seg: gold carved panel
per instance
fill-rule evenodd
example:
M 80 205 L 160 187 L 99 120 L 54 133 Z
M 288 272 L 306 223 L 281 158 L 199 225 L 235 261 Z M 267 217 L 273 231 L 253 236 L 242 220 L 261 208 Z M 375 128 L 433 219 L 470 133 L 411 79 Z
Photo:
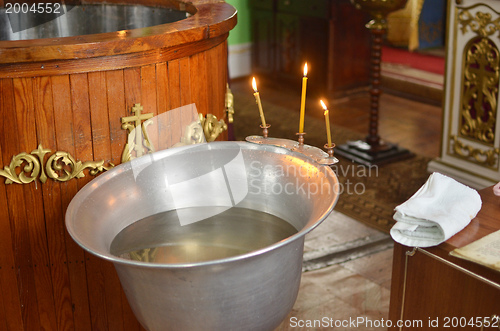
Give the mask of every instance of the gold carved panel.
M 100 172 L 107 170 L 114 165 L 104 166 L 104 161 L 89 161 L 83 162 L 75 160 L 69 153 L 61 151 L 57 151 L 48 157 L 45 162 L 46 155 L 52 152 L 50 149 L 45 149 L 40 145 L 30 153 L 23 152 L 17 155 L 13 156 L 9 165 L 0 170 L 0 177 L 5 177 L 5 183 L 8 184 L 16 183 L 21 184 L 27 184 L 33 182 L 38 178 L 43 184 L 50 178 L 56 181 L 64 182 L 74 178 L 81 178 L 85 176 L 83 171 L 88 168 L 91 175 L 95 175 Z
M 461 104 L 459 131 L 460 135 L 484 143 L 491 145 L 494 143 L 498 100 L 500 55 L 499 51 L 495 44 L 487 38 L 475 38 L 469 42 L 464 50 L 464 63 L 463 67 Z
M 476 6 L 461 9 L 458 13 L 455 28 L 468 40 L 461 50 L 455 50 L 462 53 L 459 91 L 458 116 L 453 117 L 452 127 L 456 128 L 451 131 L 448 138 L 449 147 L 447 152 L 456 157 L 489 169 L 499 169 L 499 149 L 495 148 L 497 127 L 497 116 L 500 69 L 500 52 L 496 42 L 493 38 L 498 38 L 500 31 L 500 16 L 489 7 L 486 12 L 482 11 Z

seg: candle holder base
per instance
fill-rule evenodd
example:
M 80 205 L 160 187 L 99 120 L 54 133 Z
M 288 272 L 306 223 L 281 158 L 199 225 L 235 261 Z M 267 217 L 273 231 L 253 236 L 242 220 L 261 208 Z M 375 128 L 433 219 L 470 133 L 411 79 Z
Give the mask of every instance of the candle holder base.
M 327 153 L 319 148 L 312 146 L 298 143 L 297 141 L 287 139 L 279 138 L 268 138 L 261 136 L 248 136 L 245 140 L 251 143 L 272 145 L 288 149 L 289 150 L 300 153 L 310 158 L 319 164 L 324 165 L 332 165 L 340 161 L 339 160 L 328 153 Z
M 266 124 L 265 126 L 261 124 L 260 126 L 263 130 L 263 137 L 266 138 L 268 137 L 268 129 L 269 129 L 271 125 L 270 124 Z
M 395 144 L 382 142 L 375 146 L 373 146 L 362 140 L 350 141 L 345 144 L 338 146 L 336 150 L 338 155 L 339 155 L 360 164 L 368 166 L 375 165 L 380 165 L 398 161 L 410 158 L 414 156 L 409 150 L 402 148 Z
M 299 136 L 298 139 L 299 145 L 303 145 L 304 143 L 304 136 L 306 133 L 304 132 L 300 132 L 295 134 L 298 136 Z
M 334 149 L 336 145 L 333 142 L 330 146 L 327 144 L 324 145 L 324 147 L 327 151 L 328 158 L 324 158 L 320 160 L 318 160 L 319 165 L 320 164 L 327 165 L 338 163 L 339 161 L 334 155 Z
M 331 145 L 325 144 L 324 147 L 326 149 L 329 156 L 332 157 L 334 156 L 334 149 L 336 145 L 333 142 Z

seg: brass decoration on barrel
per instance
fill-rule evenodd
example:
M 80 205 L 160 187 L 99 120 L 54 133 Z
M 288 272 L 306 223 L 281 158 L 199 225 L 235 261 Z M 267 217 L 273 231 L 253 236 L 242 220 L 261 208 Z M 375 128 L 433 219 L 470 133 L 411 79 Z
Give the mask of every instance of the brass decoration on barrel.
M 128 131 L 128 139 L 122 153 L 121 163 L 124 163 L 145 154 L 154 152 L 155 150 L 149 138 L 147 127 L 152 124 L 153 113 L 142 114 L 143 108 L 142 104 L 135 104 L 132 109 L 133 114 L 135 115 L 121 118 L 122 126 L 123 129 Z M 135 158 L 132 154 L 132 151 L 135 151 Z
M 154 113 L 143 113 L 143 106 L 140 104 L 135 104 L 132 109 L 134 115 L 121 118 L 122 124 L 122 129 L 128 130 L 128 137 L 127 142 L 123 150 L 122 155 L 121 162 L 124 163 L 143 155 L 155 152 L 155 148 L 147 131 L 147 127 L 153 124 Z M 200 113 L 198 117 L 202 127 L 205 138 L 207 142 L 212 142 L 225 130 L 227 130 L 227 125 L 222 119 L 218 121 L 217 117 L 211 114 L 204 115 Z M 192 122 L 186 129 L 185 137 L 181 137 L 181 142 L 172 147 L 188 144 L 197 143 L 201 142 L 197 134 L 196 126 L 199 127 L 198 122 L 194 127 Z
M 30 153 L 22 152 L 12 157 L 10 164 L 5 166 L 0 171 L 0 177 L 5 177 L 5 184 L 28 184 L 34 181 L 38 178 L 41 183 L 45 183 L 48 178 L 61 182 L 65 182 L 75 178 L 80 178 L 85 177 L 84 170 L 88 169 L 90 175 L 94 176 L 101 172 L 111 169 L 114 165 L 110 163 L 108 166 L 104 166 L 104 160 L 96 161 L 88 161 L 82 162 L 75 159 L 70 153 L 63 151 L 56 151 L 45 160 L 47 155 L 52 152 L 50 149 L 43 148 L 42 143 L 37 148 Z M 140 104 L 135 104 L 132 110 L 135 115 L 121 118 L 122 128 L 128 131 L 128 139 L 123 151 L 121 162 L 123 163 L 135 158 L 156 151 L 148 135 L 147 127 L 152 124 L 153 113 L 142 114 L 143 108 Z M 209 114 L 206 117 L 199 113 L 199 119 L 201 123 L 205 137 L 208 142 L 214 141 L 218 137 L 220 133 L 228 129 L 224 120 L 218 120 L 216 116 Z M 141 130 L 134 130 L 139 127 Z M 136 156 L 132 155 L 133 150 Z
M 205 137 L 207 142 L 215 141 L 218 136 L 225 130 L 227 130 L 227 124 L 222 119 L 218 121 L 216 116 L 211 114 L 207 114 L 205 118 L 200 112 L 199 117 L 203 130 Z
M 104 161 L 89 161 L 83 162 L 75 160 L 68 152 L 58 151 L 53 154 L 45 161 L 45 157 L 52 150 L 43 148 L 41 144 L 37 148 L 30 153 L 23 152 L 12 157 L 10 164 L 0 171 L 0 176 L 5 177 L 5 184 L 10 184 L 14 183 L 21 184 L 27 184 L 34 181 L 38 178 L 43 184 L 50 178 L 56 181 L 65 182 L 75 178 L 81 178 L 85 176 L 83 170 L 88 169 L 91 175 L 95 175 L 100 172 L 110 169 L 114 165 L 104 166 Z

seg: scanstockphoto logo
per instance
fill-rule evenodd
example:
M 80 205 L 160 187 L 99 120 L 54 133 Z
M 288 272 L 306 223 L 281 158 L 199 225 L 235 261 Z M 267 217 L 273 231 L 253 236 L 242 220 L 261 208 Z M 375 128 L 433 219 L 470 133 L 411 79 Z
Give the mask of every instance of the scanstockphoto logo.
M 16 33 L 28 30 L 50 22 L 64 15 L 77 5 L 81 5 L 81 1 L 65 1 L 65 3 L 57 2 L 20 1 L 4 1 L 4 7 L 0 9 L 0 21 L 3 28 L 10 26 L 12 33 Z
M 328 178 L 327 167 L 316 167 L 305 164 L 301 165 L 294 164 L 278 165 L 272 165 L 264 164 L 259 161 L 252 161 L 249 167 L 249 193 L 253 194 L 278 195 L 301 195 L 309 199 L 322 194 L 328 194 L 333 191 L 339 194 L 360 195 L 364 194 L 366 190 L 366 186 L 365 182 L 371 178 L 378 177 L 378 166 L 366 166 L 353 163 L 349 164 L 336 164 L 330 167 L 340 180 L 332 187 Z
M 323 166 L 319 167 L 305 162 L 301 163 L 279 164 L 266 164 L 257 160 L 250 162 L 248 175 L 249 191 L 250 194 L 271 196 L 274 195 L 299 195 L 307 199 L 313 199 L 319 195 L 330 194 L 333 192 L 338 192 L 339 186 L 333 187 L 329 179 L 330 174 L 328 168 Z

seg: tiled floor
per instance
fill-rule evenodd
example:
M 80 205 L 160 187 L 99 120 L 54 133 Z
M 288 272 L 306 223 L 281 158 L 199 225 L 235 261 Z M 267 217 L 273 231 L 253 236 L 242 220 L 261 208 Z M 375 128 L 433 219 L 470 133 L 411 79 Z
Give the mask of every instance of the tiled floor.
M 357 249 L 352 250 L 351 256 L 345 256 L 331 265 L 303 273 L 301 284 L 297 300 L 291 313 L 276 330 L 280 331 L 291 330 L 386 330 L 382 327 L 375 327 L 383 320 L 387 319 L 389 307 L 390 283 L 392 267 L 392 245 L 384 245 L 378 250 L 357 254 Z M 390 237 L 344 215 L 334 211 L 320 226 L 307 235 L 305 244 L 304 263 L 322 254 L 327 254 L 347 246 L 351 243 L 370 242 Z

